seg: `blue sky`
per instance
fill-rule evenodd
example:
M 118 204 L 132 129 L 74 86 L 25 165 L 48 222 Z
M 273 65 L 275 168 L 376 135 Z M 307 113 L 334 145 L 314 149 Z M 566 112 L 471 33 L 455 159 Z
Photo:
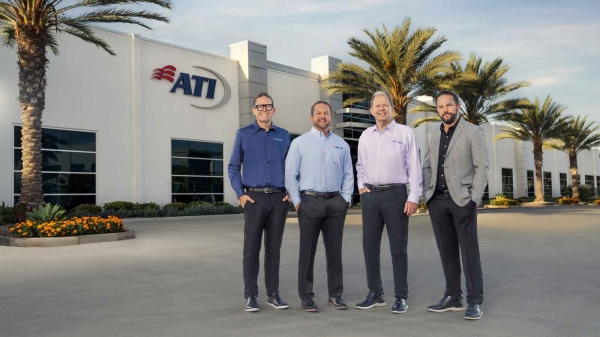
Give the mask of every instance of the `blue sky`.
M 587 115 L 600 123 L 600 107 L 595 101 L 600 92 L 600 21 L 595 17 L 600 11 L 600 1 L 582 0 L 578 1 L 532 0 L 513 1 L 431 0 L 368 0 L 346 1 L 342 0 L 264 1 L 230 0 L 221 2 L 200 0 L 175 0 L 175 10 L 167 13 L 172 20 L 172 24 L 152 23 L 153 31 L 126 25 L 110 25 L 114 29 L 139 33 L 146 37 L 229 57 L 229 44 L 244 40 L 251 40 L 268 45 L 268 60 L 304 69 L 310 70 L 310 58 L 329 55 L 348 61 L 357 61 L 348 55 L 347 39 L 351 36 L 365 38 L 362 28 L 373 30 L 385 24 L 390 28 L 400 24 L 405 17 L 411 17 L 413 27 L 435 27 L 438 31 L 436 36 L 445 36 L 448 40 L 441 48 L 461 51 L 466 59 L 472 51 L 484 57 L 484 62 L 500 56 L 511 68 L 507 76 L 511 81 L 528 80 L 533 86 L 516 91 L 515 95 L 531 98 L 551 96 L 558 102 L 568 107 L 567 113 L 575 115 Z

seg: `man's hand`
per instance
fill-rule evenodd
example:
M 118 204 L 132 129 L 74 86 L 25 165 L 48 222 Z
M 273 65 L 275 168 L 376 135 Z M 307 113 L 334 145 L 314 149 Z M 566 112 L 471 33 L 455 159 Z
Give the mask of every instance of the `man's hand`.
M 368 187 L 364 187 L 359 190 L 359 194 L 362 195 L 364 193 L 369 193 L 371 192 L 370 189 L 366 188 Z
M 247 195 L 243 195 L 237 200 L 239 200 L 242 207 L 243 209 L 245 206 L 246 202 L 254 203 L 255 201 L 252 199 Z
M 285 194 L 287 195 L 283 198 L 283 202 L 288 201 L 290 201 L 290 197 L 289 194 Z
M 404 212 L 409 216 L 413 215 L 417 210 L 417 204 L 413 202 L 407 201 L 405 204 Z
M 295 207 L 296 211 L 297 212 L 298 212 L 300 204 L 299 202 Z

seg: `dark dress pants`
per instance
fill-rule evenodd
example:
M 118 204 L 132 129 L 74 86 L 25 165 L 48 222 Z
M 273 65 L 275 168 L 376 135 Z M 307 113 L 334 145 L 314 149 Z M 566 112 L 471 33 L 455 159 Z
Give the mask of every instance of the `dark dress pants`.
M 338 196 L 328 199 L 306 195 L 302 195 L 298 213 L 300 236 L 298 275 L 298 290 L 300 298 L 313 297 L 313 276 L 314 260 L 317 248 L 320 232 L 322 232 L 326 255 L 329 296 L 335 297 L 342 296 L 343 288 L 342 245 L 344 223 L 348 208 L 348 204 L 343 197 Z
M 282 201 L 285 196 L 285 192 L 270 193 L 248 192 L 247 194 L 254 200 L 254 204 L 247 202 L 243 209 L 245 223 L 244 228 L 243 269 L 245 288 L 244 297 L 258 296 L 257 278 L 259 274 L 261 242 L 264 233 L 264 243 L 265 247 L 264 262 L 266 291 L 268 295 L 278 292 L 279 286 L 280 250 L 289 206 L 289 202 Z
M 383 289 L 380 271 L 380 250 L 383 228 L 387 228 L 394 274 L 395 296 L 407 299 L 408 292 L 407 279 L 407 261 L 408 217 L 403 211 L 407 200 L 407 192 L 406 185 L 398 188 L 382 191 L 373 191 L 361 194 L 363 229 L 363 248 L 366 266 L 368 287 L 370 291 L 379 295 L 383 295 Z
M 436 240 L 442 263 L 446 284 L 445 296 L 461 296 L 461 256 L 465 275 L 467 295 L 466 299 L 468 304 L 481 304 L 483 300 L 483 281 L 477 232 L 477 206 L 475 202 L 471 201 L 463 207 L 457 205 L 450 196 L 435 193 L 428 203 L 429 212 Z

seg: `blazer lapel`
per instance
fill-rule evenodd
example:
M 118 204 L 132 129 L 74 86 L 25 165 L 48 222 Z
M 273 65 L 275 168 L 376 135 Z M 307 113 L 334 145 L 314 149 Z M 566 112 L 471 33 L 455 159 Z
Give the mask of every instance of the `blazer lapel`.
M 439 129 L 434 130 L 431 138 L 430 147 L 430 160 L 432 171 L 432 183 L 435 186 L 437 175 L 439 160 L 439 149 L 440 137 L 440 133 Z
M 460 120 L 458 124 L 456 130 L 455 130 L 449 145 L 446 156 L 448 157 L 451 150 L 456 141 L 460 135 L 465 125 L 465 121 Z

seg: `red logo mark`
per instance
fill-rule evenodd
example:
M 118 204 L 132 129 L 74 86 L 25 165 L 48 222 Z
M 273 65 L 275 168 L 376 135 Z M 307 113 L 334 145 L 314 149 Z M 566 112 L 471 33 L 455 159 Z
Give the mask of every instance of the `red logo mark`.
M 152 79 L 156 79 L 159 80 L 165 79 L 171 82 L 174 82 L 174 78 L 176 69 L 177 68 L 172 65 L 168 65 L 162 68 L 158 68 L 153 71 Z

